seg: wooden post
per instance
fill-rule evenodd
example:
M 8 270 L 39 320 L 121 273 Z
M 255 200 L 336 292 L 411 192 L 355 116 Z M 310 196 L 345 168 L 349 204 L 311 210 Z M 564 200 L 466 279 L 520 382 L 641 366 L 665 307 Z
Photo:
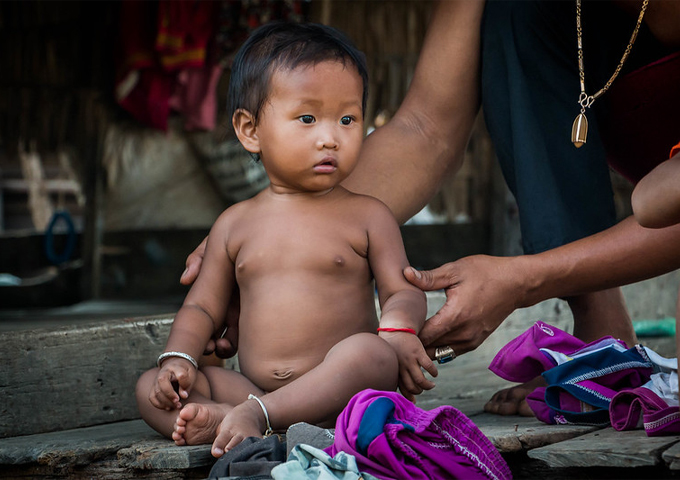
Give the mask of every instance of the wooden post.
M 81 278 L 81 296 L 83 300 L 100 298 L 101 289 L 101 249 L 103 234 L 104 186 L 102 160 L 103 148 L 107 123 L 104 117 L 104 109 L 98 104 L 96 95 L 93 91 L 81 94 L 81 113 L 86 119 L 83 126 L 85 131 L 80 137 L 81 141 L 79 150 L 82 156 L 84 193 L 86 199 L 84 211 L 83 243 L 82 247 L 83 271 Z

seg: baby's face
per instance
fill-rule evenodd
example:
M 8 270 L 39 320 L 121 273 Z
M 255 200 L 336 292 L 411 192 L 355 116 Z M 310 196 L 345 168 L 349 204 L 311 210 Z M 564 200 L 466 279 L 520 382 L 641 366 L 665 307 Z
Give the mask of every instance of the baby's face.
M 323 192 L 333 188 L 348 176 L 356 164 L 363 137 L 363 120 L 362 105 L 363 83 L 357 71 L 351 64 L 346 65 L 336 61 L 325 61 L 314 65 L 303 65 L 292 70 L 279 68 L 272 75 L 268 98 L 261 112 L 256 130 L 261 151 L 261 159 L 270 179 L 272 187 L 282 192 Z

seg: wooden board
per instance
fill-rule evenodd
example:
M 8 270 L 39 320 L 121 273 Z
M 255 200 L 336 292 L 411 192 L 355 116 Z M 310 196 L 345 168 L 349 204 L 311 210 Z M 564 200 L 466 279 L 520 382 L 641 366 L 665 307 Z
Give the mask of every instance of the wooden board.
M 528 455 L 532 459 L 542 460 L 552 467 L 636 467 L 656 466 L 662 463 L 662 453 L 680 440 L 680 436 L 660 437 L 648 437 L 643 430 L 639 430 L 619 432 L 611 428 L 601 430 L 545 447 L 529 450 Z
M 74 327 L 21 331 L 0 332 L 0 399 L 0 438 L 61 430 L 139 418 L 134 393 L 135 384 L 141 373 L 154 366 L 157 356 L 163 350 L 173 317 L 164 316 L 112 321 Z
M 502 416 L 484 413 L 471 418 L 480 429 L 501 453 L 517 452 L 550 445 L 580 436 L 598 429 L 596 427 L 569 425 L 548 425 L 534 418 L 515 416 Z
M 116 459 L 117 467 L 147 470 L 152 469 L 168 469 L 183 470 L 212 465 L 215 460 L 210 453 L 210 445 L 189 446 L 179 447 L 153 430 L 140 419 L 118 423 L 47 433 L 0 439 L 0 465 L 15 465 L 38 464 L 55 469 L 87 465 L 103 459 Z
M 151 441 L 138 442 L 126 448 L 120 450 L 117 455 L 120 467 L 147 470 L 162 470 L 171 469 L 180 470 L 191 469 L 206 466 L 212 466 L 216 460 L 210 453 L 211 445 L 183 446 L 176 446 L 173 442 L 159 437 L 157 440 Z
M 663 452 L 662 455 L 663 460 L 668 464 L 668 467 L 672 470 L 680 470 L 680 443 L 676 443 L 671 447 Z
M 62 467 L 76 465 L 86 465 L 97 459 L 116 454 L 119 449 L 144 441 L 156 441 L 163 438 L 140 420 L 55 432 L 0 439 L 0 465 L 12 465 L 36 463 L 53 467 Z M 170 445 L 170 440 L 164 440 Z

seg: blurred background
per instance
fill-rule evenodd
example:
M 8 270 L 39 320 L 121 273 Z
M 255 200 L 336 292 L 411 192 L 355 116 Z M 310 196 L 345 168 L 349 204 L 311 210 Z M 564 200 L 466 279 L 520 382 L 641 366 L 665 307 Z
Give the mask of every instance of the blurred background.
M 313 21 L 331 25 L 345 31 L 367 55 L 370 74 L 369 100 L 366 119 L 367 133 L 383 125 L 396 112 L 412 77 L 433 4 L 425 0 L 352 0 L 88 1 L 26 0 L 0 2 L 0 319 L 24 318 L 52 312 L 73 318 L 96 309 L 103 315 L 166 313 L 177 309 L 188 289 L 178 283 L 187 255 L 199 244 L 220 212 L 230 205 L 254 195 L 268 184 L 261 166 L 251 160 L 231 135 L 225 112 L 231 58 L 250 31 L 269 20 Z M 480 114 L 468 147 L 465 163 L 456 177 L 447 180 L 428 206 L 401 228 L 412 265 L 428 269 L 476 252 L 510 256 L 521 252 L 516 210 L 495 163 L 494 152 Z M 630 186 L 614 177 L 620 216 L 629 213 Z

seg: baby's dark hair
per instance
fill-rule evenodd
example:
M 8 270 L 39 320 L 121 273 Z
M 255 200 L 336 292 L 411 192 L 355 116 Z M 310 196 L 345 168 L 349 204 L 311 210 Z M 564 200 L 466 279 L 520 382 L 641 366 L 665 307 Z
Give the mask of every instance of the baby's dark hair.
M 268 97 L 270 82 L 273 72 L 282 68 L 293 69 L 301 65 L 312 65 L 329 60 L 341 61 L 345 66 L 352 65 L 358 70 L 363 82 L 362 112 L 365 111 L 368 92 L 368 75 L 365 57 L 345 34 L 334 28 L 320 24 L 306 23 L 272 22 L 257 28 L 249 37 L 237 53 L 232 66 L 228 95 L 228 110 L 230 120 L 236 110 L 241 109 L 249 111 L 256 121 Z

